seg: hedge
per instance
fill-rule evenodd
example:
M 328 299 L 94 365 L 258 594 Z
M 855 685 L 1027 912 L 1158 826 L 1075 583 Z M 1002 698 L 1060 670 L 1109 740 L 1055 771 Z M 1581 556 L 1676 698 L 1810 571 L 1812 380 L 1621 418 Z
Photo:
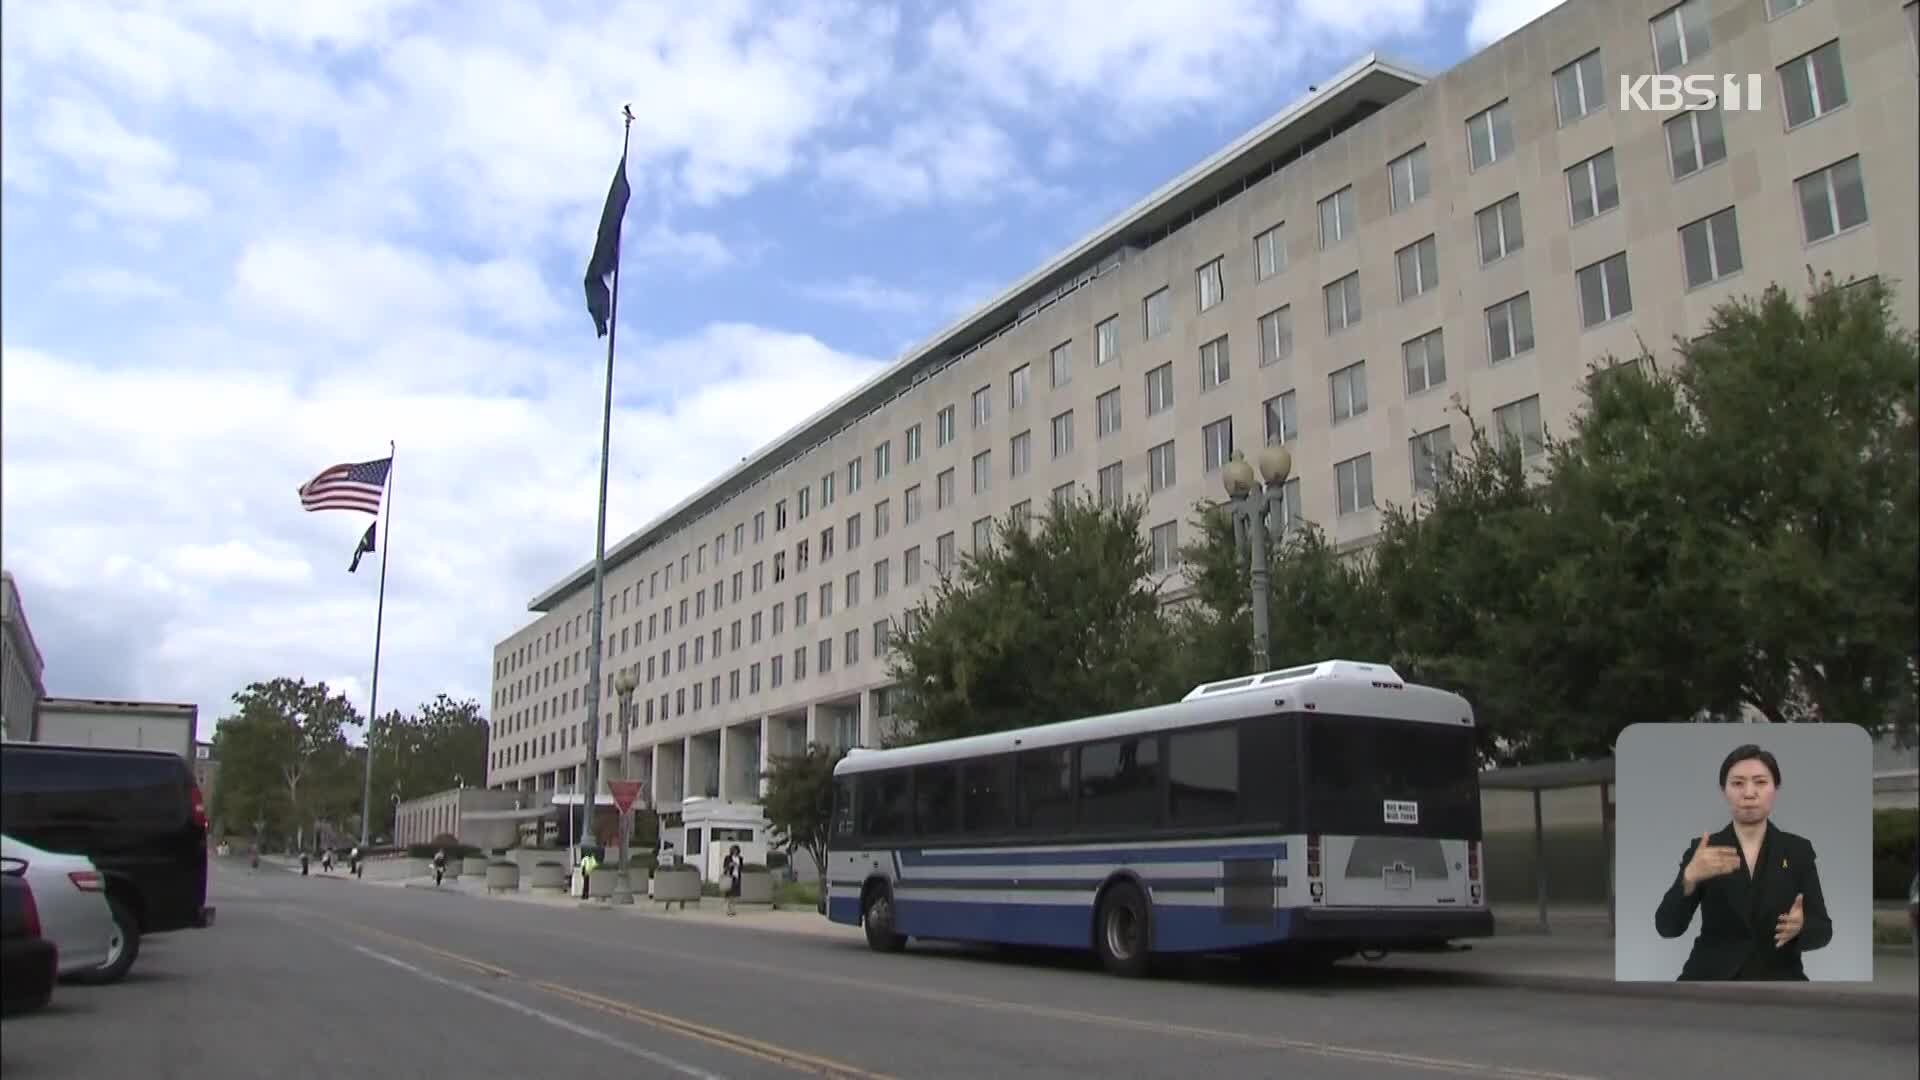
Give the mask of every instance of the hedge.
M 1873 892 L 1876 900 L 1906 900 L 1916 871 L 1916 858 L 1920 851 L 1920 808 L 1884 808 L 1873 811 Z

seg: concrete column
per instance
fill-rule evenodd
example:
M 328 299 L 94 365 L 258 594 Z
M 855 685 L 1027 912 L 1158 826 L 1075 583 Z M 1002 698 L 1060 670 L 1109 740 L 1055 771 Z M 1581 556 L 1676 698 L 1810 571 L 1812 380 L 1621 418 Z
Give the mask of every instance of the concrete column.
M 655 743 L 650 757 L 647 777 L 649 794 L 657 807 L 662 794 L 660 788 L 662 778 L 661 773 L 661 744 Z
M 767 783 L 765 775 L 771 767 L 771 746 L 774 724 L 770 717 L 762 715 L 759 719 L 759 746 L 758 779 L 755 785 L 756 799 L 764 799 Z
M 723 724 L 718 730 L 717 763 L 717 796 L 724 801 L 731 801 L 733 797 L 731 790 L 733 786 L 729 766 L 732 758 L 728 726 Z
M 695 741 L 690 735 L 680 740 L 681 752 L 681 789 L 680 794 L 683 804 L 693 791 L 694 772 L 693 765 L 694 759 Z
M 858 710 L 859 714 L 858 737 L 858 745 L 864 747 L 874 747 L 879 745 L 876 710 L 874 706 L 874 692 L 870 690 L 862 690 L 859 695 Z
M 805 719 L 805 745 L 811 745 L 822 740 L 819 731 L 820 718 L 820 706 L 816 703 L 810 703 L 806 706 Z

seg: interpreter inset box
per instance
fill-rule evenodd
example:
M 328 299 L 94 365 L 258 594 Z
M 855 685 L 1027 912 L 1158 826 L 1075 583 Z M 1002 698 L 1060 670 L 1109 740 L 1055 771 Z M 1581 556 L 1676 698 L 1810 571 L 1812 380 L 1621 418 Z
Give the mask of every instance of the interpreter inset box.
M 1854 725 L 1640 723 L 1625 729 L 1616 744 L 1616 981 L 1867 981 L 1872 979 L 1872 743 L 1866 730 Z

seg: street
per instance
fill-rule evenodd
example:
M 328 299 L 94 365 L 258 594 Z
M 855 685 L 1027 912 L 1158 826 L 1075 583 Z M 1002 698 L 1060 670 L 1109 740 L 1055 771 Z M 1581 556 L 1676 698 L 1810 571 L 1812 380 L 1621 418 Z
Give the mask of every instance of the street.
M 1107 976 L 1085 962 L 916 945 L 899 957 L 869 954 L 857 934 L 806 936 L 324 879 L 216 862 L 217 925 L 210 930 L 152 937 L 127 982 L 107 988 L 60 987 L 51 1010 L 8 1021 L 0 1055 L 7 1078 L 154 1077 L 591 1077 L 618 1073 L 650 1077 L 1209 1077 L 1693 1077 L 1737 1069 L 1744 1077 L 1913 1077 L 1916 1069 L 1915 1017 L 1884 1011 L 1732 1005 L 1485 988 L 1357 970 L 1313 986 L 1258 979 L 1229 964 L 1203 964 L 1171 978 L 1133 982 Z

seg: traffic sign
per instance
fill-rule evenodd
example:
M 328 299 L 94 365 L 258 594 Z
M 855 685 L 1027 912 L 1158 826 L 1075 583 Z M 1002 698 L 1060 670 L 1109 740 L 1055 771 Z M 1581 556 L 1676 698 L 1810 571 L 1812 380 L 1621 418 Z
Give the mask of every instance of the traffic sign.
M 624 814 L 632 808 L 642 788 L 643 782 L 636 780 L 610 780 L 609 785 L 610 793 L 619 812 Z

